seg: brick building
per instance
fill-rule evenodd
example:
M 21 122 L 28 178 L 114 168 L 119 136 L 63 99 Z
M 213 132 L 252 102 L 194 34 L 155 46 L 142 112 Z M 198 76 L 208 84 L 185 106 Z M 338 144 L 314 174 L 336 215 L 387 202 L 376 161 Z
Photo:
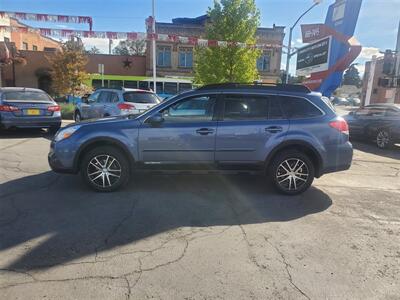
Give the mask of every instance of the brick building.
M 193 51 L 193 46 L 189 45 L 184 45 L 173 42 L 165 42 L 157 41 L 156 50 L 157 76 L 166 76 L 193 77 L 193 66 L 194 62 Z M 196 18 L 181 18 L 173 19 L 171 23 L 156 22 L 155 26 L 157 34 L 164 34 L 203 38 L 205 34 L 205 25 L 207 21 L 207 16 L 201 16 Z M 280 78 L 280 73 L 281 57 L 282 53 L 281 48 L 271 48 L 263 51 L 263 55 L 257 60 L 257 67 L 262 81 L 274 83 Z M 277 44 L 282 45 L 284 36 L 284 26 L 274 26 L 271 28 L 258 28 L 256 34 L 257 43 L 264 44 Z M 146 76 L 152 76 L 152 43 L 148 41 L 146 53 L 147 60 L 146 67 Z M 146 31 L 151 32 L 150 26 Z
M 13 31 L 6 36 L 1 39 L 7 43 L 14 43 L 17 50 L 47 51 L 54 51 L 61 48 L 61 44 L 57 41 L 48 37 L 44 36 L 37 32 L 32 30 L 32 28 L 24 24 L 13 18 L 8 18 L 4 17 L 0 18 L 1 22 L 9 22 L 9 26 L 20 28 L 20 30 Z
M 51 65 L 49 60 L 54 54 L 53 50 L 49 52 L 43 51 L 22 50 L 18 52 L 27 61 L 23 64 L 15 64 L 15 86 L 39 88 L 51 93 L 51 75 L 50 77 Z M 105 74 L 110 75 L 143 76 L 145 73 L 145 66 L 146 60 L 145 56 L 130 56 L 116 55 L 90 54 L 88 57 L 88 63 L 86 67 L 86 71 L 91 74 L 98 73 L 98 64 L 104 64 Z M 12 86 L 13 76 L 12 65 L 3 66 L 3 86 Z

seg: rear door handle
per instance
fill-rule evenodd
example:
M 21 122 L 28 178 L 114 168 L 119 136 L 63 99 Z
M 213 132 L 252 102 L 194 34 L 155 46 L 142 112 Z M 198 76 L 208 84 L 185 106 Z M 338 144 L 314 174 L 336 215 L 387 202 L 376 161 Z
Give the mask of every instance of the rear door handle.
M 199 128 L 201 129 L 197 129 L 196 132 L 197 133 L 201 135 L 206 135 L 210 134 L 214 132 L 214 130 L 209 128 Z
M 282 130 L 284 129 L 280 126 L 271 126 L 266 128 L 265 127 L 265 131 L 271 133 L 276 133 L 284 131 Z

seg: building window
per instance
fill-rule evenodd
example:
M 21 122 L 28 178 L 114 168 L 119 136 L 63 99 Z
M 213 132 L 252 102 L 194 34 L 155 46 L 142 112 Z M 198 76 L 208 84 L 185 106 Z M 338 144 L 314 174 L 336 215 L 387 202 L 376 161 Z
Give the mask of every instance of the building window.
M 32 46 L 33 51 L 38 51 L 38 47 L 35 45 Z
M 192 48 L 180 48 L 179 51 L 179 67 L 188 68 L 192 68 L 193 64 L 193 53 Z
M 24 42 L 23 41 L 22 50 L 28 50 L 28 43 Z
M 270 71 L 270 66 L 271 52 L 269 51 L 264 51 L 262 55 L 262 56 L 257 59 L 257 68 L 259 71 L 268 72 Z
M 171 65 L 171 47 L 165 46 L 159 46 L 157 50 L 157 66 L 164 67 L 170 67 Z
M 378 93 L 378 89 L 376 88 L 373 89 L 373 94 L 377 94 Z

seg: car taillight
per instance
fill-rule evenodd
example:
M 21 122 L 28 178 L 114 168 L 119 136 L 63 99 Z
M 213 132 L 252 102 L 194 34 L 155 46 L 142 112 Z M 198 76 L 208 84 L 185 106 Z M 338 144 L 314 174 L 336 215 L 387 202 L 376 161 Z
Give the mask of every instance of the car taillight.
M 334 121 L 331 121 L 329 124 L 331 127 L 336 129 L 341 132 L 345 134 L 349 134 L 349 128 L 347 123 L 344 119 L 340 118 L 339 118 Z
M 135 106 L 130 104 L 122 103 L 120 103 L 117 105 L 119 109 L 124 110 L 128 110 L 135 109 Z
M 55 106 L 51 106 L 47 107 L 47 110 L 52 112 L 56 112 L 61 110 L 60 106 L 58 105 L 53 105 Z
M 21 110 L 17 107 L 8 105 L 0 105 L 0 111 L 9 112 L 15 112 Z

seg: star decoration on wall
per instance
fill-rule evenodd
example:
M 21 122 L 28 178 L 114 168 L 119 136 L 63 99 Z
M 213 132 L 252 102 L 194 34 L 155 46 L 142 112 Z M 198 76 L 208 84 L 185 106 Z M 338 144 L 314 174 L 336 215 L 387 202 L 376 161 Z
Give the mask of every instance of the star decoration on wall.
M 123 67 L 126 68 L 131 68 L 132 66 L 132 61 L 130 61 L 127 57 L 127 59 L 123 61 Z

